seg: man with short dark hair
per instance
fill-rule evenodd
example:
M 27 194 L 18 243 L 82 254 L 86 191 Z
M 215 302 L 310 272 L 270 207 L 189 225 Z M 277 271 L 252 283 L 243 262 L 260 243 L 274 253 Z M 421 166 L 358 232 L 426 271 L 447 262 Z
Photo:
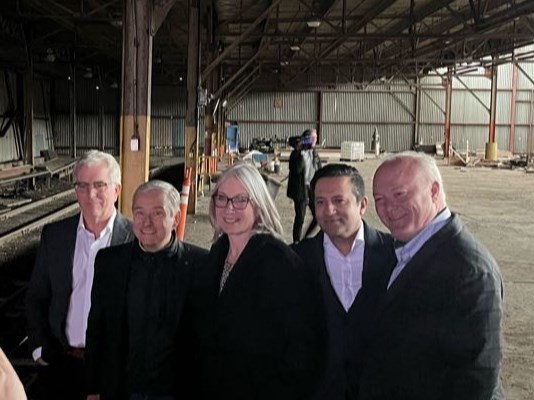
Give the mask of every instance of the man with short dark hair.
M 95 281 L 93 287 L 91 308 L 87 333 L 87 363 L 88 399 L 113 400 L 177 400 L 186 382 L 179 382 L 176 377 L 184 377 L 180 370 L 191 366 L 184 365 L 185 352 L 181 350 L 178 338 L 181 334 L 181 320 L 193 268 L 208 251 L 179 241 L 174 232 L 180 218 L 180 195 L 173 186 L 163 181 L 154 180 L 141 185 L 133 195 L 133 227 L 136 241 L 100 251 L 95 261 Z
M 85 398 L 84 383 L 84 359 L 85 337 L 94 269 L 94 260 L 97 252 L 102 248 L 120 244 L 132 240 L 131 223 L 117 212 L 114 205 L 121 190 L 121 178 L 120 167 L 112 155 L 94 150 L 85 154 L 76 164 L 73 172 L 75 183 L 75 192 L 81 212 L 74 216 L 46 225 L 43 229 L 34 267 L 26 298 L 29 344 L 34 360 L 40 364 L 40 383 L 46 399 L 75 400 Z
M 321 292 L 327 320 L 328 341 L 326 367 L 314 400 L 356 400 L 358 391 L 358 383 L 375 308 L 381 296 L 385 294 L 387 282 L 395 261 L 391 237 L 370 227 L 362 218 L 367 208 L 367 200 L 363 179 L 356 168 L 343 164 L 328 164 L 316 172 L 311 182 L 314 200 L 315 216 L 322 231 L 316 236 L 302 241 L 294 247 L 307 266 L 313 270 L 318 282 L 317 290 Z

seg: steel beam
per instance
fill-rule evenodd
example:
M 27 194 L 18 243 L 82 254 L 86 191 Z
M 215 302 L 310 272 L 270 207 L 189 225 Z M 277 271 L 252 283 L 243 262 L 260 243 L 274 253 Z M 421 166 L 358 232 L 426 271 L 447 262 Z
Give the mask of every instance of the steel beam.
M 235 40 L 227 47 L 223 51 L 217 58 L 210 63 L 202 73 L 202 81 L 204 81 L 210 72 L 224 60 L 256 27 L 260 23 L 266 18 L 267 18 L 274 8 L 277 7 L 281 0 L 274 0 L 270 6 L 242 33 L 240 37 Z

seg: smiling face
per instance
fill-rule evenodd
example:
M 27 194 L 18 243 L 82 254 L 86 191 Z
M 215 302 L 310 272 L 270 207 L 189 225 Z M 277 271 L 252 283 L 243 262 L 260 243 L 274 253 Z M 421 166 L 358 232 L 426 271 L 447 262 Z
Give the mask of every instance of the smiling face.
M 373 182 L 373 194 L 377 213 L 381 220 L 395 238 L 400 241 L 407 242 L 414 238 L 418 233 L 432 221 L 443 206 L 439 195 L 441 190 L 439 183 L 431 180 L 413 160 L 406 158 L 385 163 L 376 171 Z
M 164 193 L 159 190 L 155 189 L 144 192 L 137 193 L 134 199 L 134 203 L 132 208 L 133 214 L 133 227 L 134 233 L 145 250 L 149 252 L 155 252 L 160 250 L 167 246 L 171 239 L 173 231 L 179 222 L 180 214 L 179 210 L 173 213 L 166 201 Z
M 120 192 L 120 185 L 111 183 L 109 168 L 105 163 L 97 163 L 80 166 L 75 177 L 77 183 L 82 185 L 76 188 L 77 200 L 80 206 L 85 222 L 90 225 L 97 223 L 103 223 L 107 222 L 114 212 L 114 205 Z
M 256 221 L 255 212 L 252 204 L 249 200 L 243 209 L 236 209 L 231 201 L 228 201 L 224 207 L 218 207 L 215 203 L 215 220 L 217 227 L 229 236 L 238 236 L 247 238 L 251 236 Z M 236 178 L 230 177 L 223 183 L 219 187 L 216 194 L 221 200 L 225 197 L 228 199 L 240 199 L 242 204 L 244 199 L 248 199 L 249 196 L 244 187 Z
M 351 178 L 347 176 L 341 176 L 339 177 L 326 177 L 318 180 L 315 187 L 315 213 L 317 221 L 322 230 L 326 233 L 335 245 L 340 248 L 339 244 L 346 244 L 342 247 L 351 247 L 356 235 L 362 224 L 362 216 L 364 215 L 367 205 L 367 198 L 364 197 L 358 201 L 352 190 Z

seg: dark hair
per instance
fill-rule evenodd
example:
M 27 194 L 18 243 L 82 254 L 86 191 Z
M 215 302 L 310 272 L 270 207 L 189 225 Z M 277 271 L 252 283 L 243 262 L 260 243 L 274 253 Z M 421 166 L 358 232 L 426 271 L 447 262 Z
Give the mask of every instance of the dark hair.
M 311 195 L 314 196 L 316 184 L 321 178 L 336 177 L 349 177 L 352 185 L 352 191 L 358 201 L 365 196 L 365 186 L 364 181 L 358 170 L 356 168 L 346 164 L 328 164 L 316 171 L 313 177 L 310 185 L 311 189 Z

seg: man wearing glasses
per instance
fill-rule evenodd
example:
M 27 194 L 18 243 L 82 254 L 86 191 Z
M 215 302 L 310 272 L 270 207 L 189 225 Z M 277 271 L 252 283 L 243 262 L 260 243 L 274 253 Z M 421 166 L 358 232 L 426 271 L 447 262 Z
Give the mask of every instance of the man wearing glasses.
M 81 157 L 74 167 L 75 191 L 81 213 L 43 227 L 40 244 L 26 299 L 26 309 L 28 324 L 29 347 L 35 360 L 40 366 L 40 377 L 44 399 L 85 399 L 85 384 L 84 349 L 88 315 L 91 304 L 90 298 L 94 272 L 94 262 L 97 252 L 103 248 L 124 243 L 133 239 L 131 223 L 117 212 L 115 204 L 121 189 L 121 172 L 117 161 L 109 154 L 93 150 Z

